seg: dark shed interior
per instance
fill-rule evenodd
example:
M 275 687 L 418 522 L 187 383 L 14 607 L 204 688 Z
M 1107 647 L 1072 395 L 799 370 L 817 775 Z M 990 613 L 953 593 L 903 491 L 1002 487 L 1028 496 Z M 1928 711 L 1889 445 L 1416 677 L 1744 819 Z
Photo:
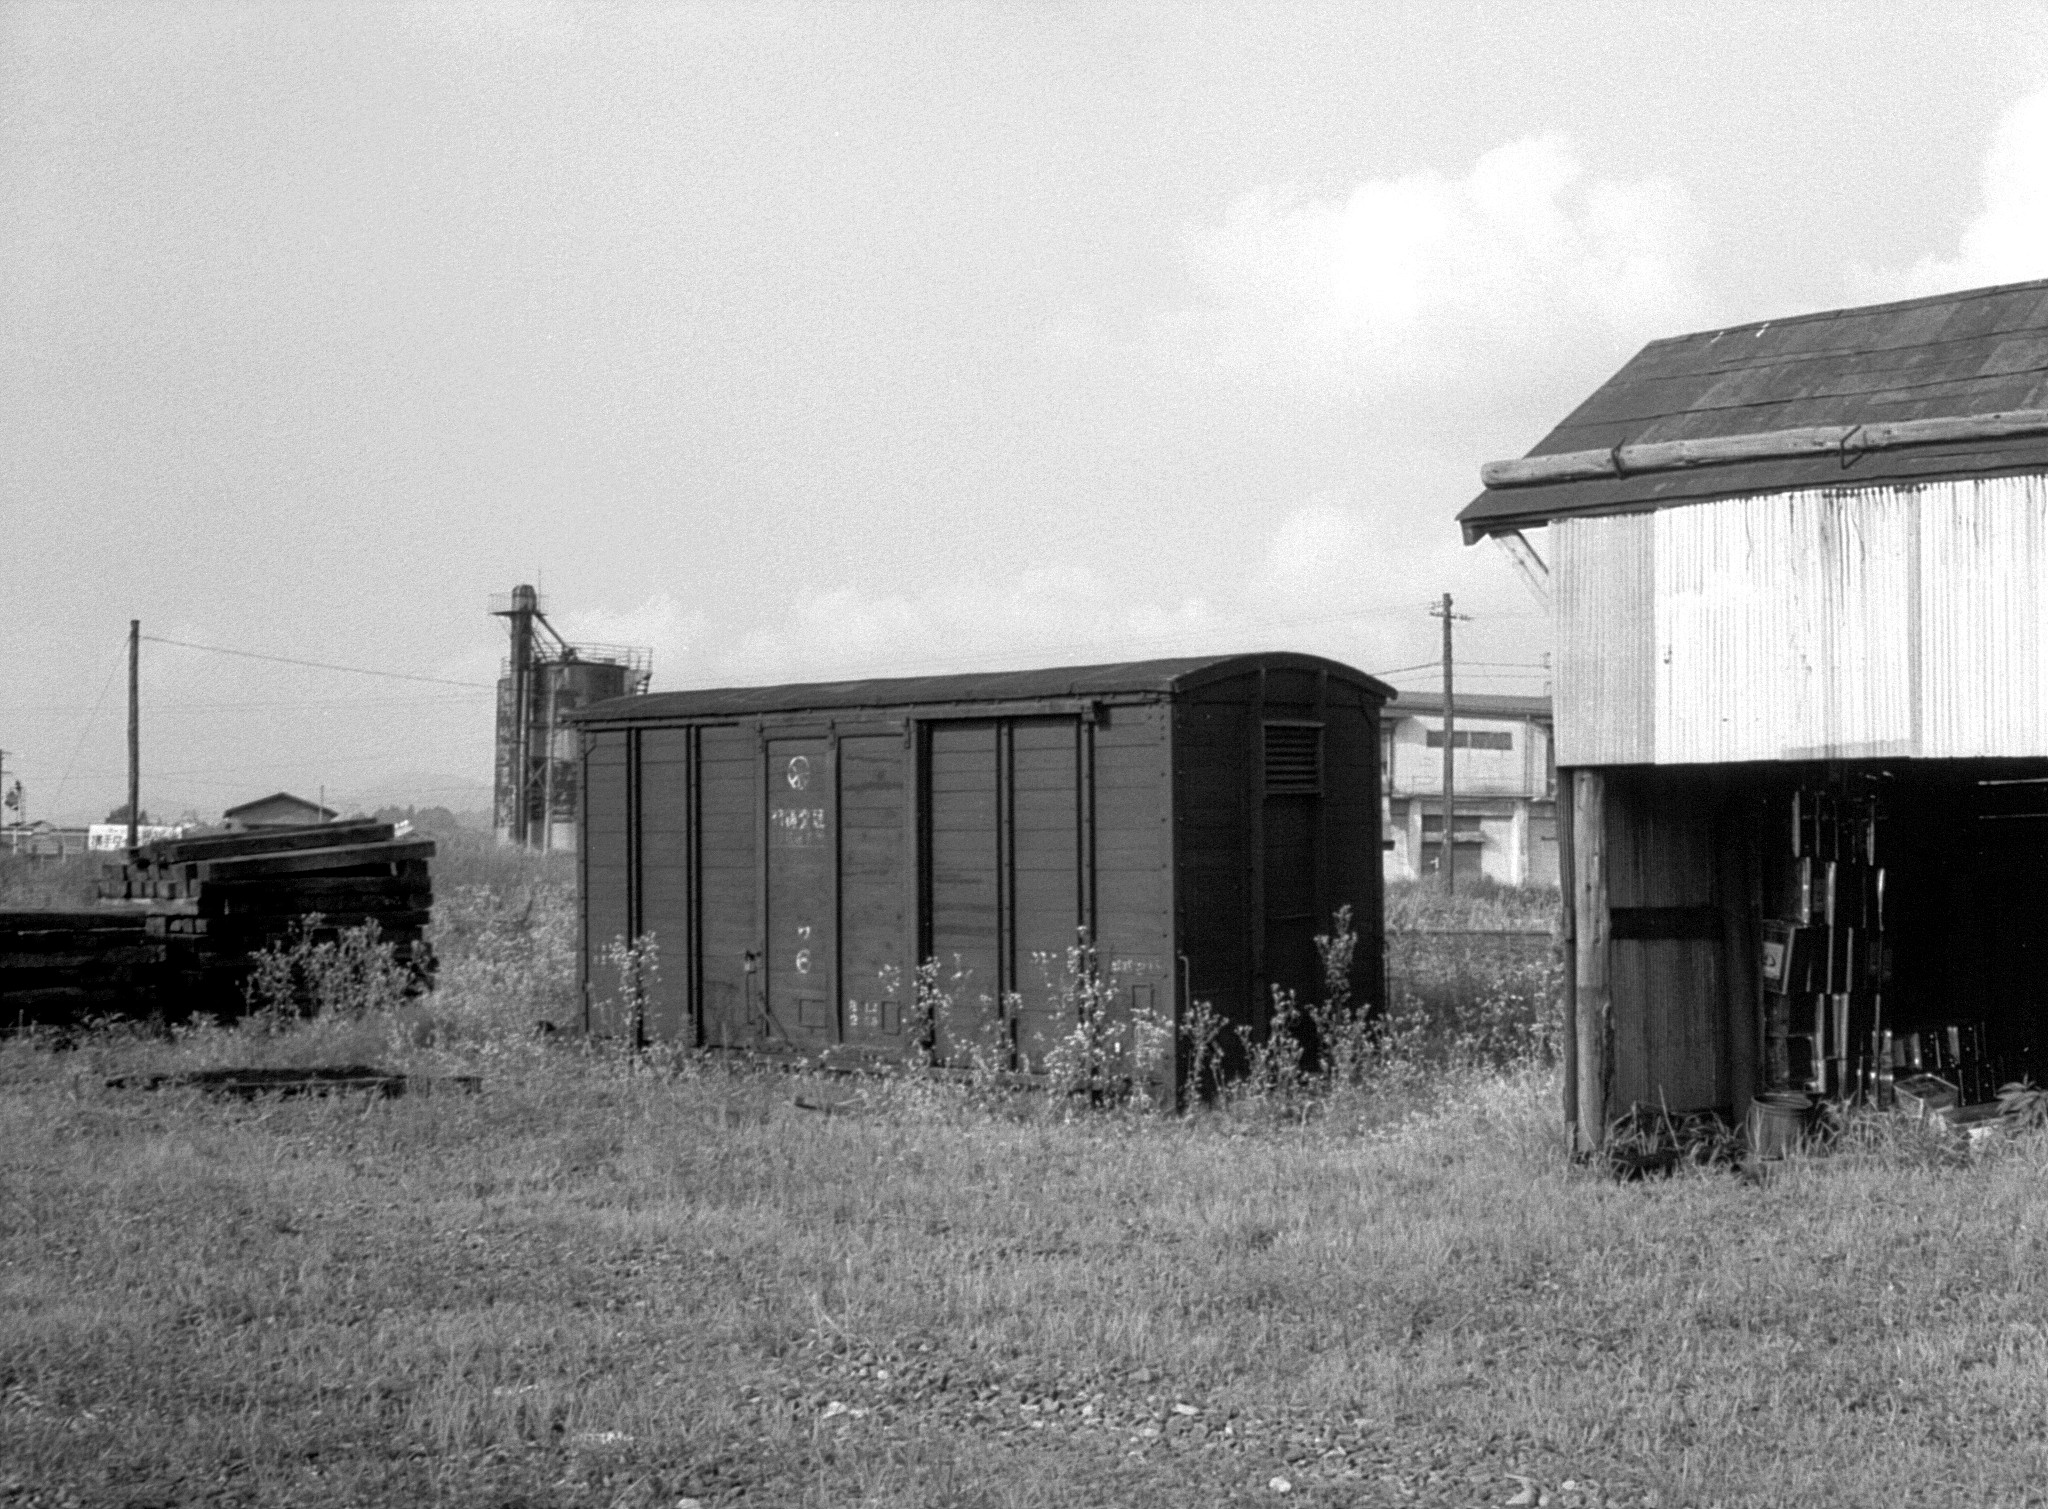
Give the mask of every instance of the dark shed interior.
M 1567 885 L 1578 967 L 1571 1006 L 1580 1048 L 1567 1094 L 1583 1136 L 1597 1144 L 1606 1119 L 1631 1109 L 1744 1113 L 1752 1097 L 1791 1094 L 1886 1105 L 1903 1084 L 1961 1107 L 1991 1103 L 2003 1083 L 2042 1079 L 2048 1034 L 2048 759 L 1737 764 L 1717 767 L 1622 767 L 1574 773 Z
M 1353 990 L 1366 1006 L 1380 1001 L 1382 980 L 1378 713 L 1392 689 L 1335 661 L 1277 653 L 982 675 L 667 693 L 620 700 L 583 710 L 583 956 L 589 1030 L 685 1044 L 856 1059 L 962 1061 L 972 1054 L 1028 1074 L 1073 1026 L 1069 950 L 1087 941 L 1118 1010 L 1177 1025 L 1191 1001 L 1207 1001 L 1228 1023 L 1263 1032 L 1274 987 L 1312 994 L 1321 988 L 1315 936 L 1348 903 L 1359 935 Z M 653 940 L 659 971 L 636 1007 L 606 955 L 622 941 Z

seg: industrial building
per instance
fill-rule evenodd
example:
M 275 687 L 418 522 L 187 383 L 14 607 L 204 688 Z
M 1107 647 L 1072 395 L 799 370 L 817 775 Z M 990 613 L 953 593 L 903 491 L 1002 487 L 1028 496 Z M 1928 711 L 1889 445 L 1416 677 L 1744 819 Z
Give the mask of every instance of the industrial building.
M 1556 771 L 1552 757 L 1551 704 L 1549 697 L 1476 693 L 1456 695 L 1453 702 L 1454 818 L 1451 834 L 1455 881 L 1484 878 L 1512 886 L 1557 886 Z M 1437 692 L 1403 691 L 1382 715 L 1382 782 L 1385 813 L 1384 863 L 1387 880 L 1412 880 L 1439 874 L 1442 862 L 1444 698 Z
M 1540 531 L 1556 602 L 1555 727 L 1569 948 L 1567 1112 L 1589 1145 L 1632 1106 L 1739 1113 L 1757 1096 L 1885 1099 L 1908 1076 L 1962 1101 L 1985 1101 L 2009 1077 L 2041 1077 L 2048 1032 L 2048 503 L 2048 283 L 2029 283 L 1679 336 L 1651 343 L 1522 459 L 1484 467 L 1485 491 L 1459 515 L 1468 541 Z
M 1085 936 L 1121 1013 L 1147 1012 L 1172 1025 L 1198 1000 L 1254 1034 L 1267 1027 L 1273 988 L 1320 992 L 1316 935 L 1346 903 L 1356 921 L 1355 992 L 1369 1005 L 1380 993 L 1379 711 L 1392 689 L 1344 665 L 1299 654 L 1258 654 L 1020 672 L 665 693 L 606 702 L 571 715 L 581 737 L 584 842 L 580 851 L 587 1027 L 602 1034 L 771 1052 L 947 1064 L 977 1053 L 1029 1074 L 1072 1024 L 1062 1013 L 1062 955 Z M 653 938 L 660 968 L 634 1021 L 605 954 L 611 944 Z M 914 975 L 935 960 L 956 1009 L 936 1022 L 922 1021 Z
M 569 714 L 590 704 L 645 692 L 651 679 L 651 651 L 614 645 L 570 644 L 553 629 L 540 594 L 531 585 L 521 585 L 491 603 L 491 614 L 507 619 L 510 647 L 498 681 L 494 781 L 494 821 L 498 842 L 542 850 L 574 850 L 577 840 L 579 762 L 575 736 L 566 723 Z

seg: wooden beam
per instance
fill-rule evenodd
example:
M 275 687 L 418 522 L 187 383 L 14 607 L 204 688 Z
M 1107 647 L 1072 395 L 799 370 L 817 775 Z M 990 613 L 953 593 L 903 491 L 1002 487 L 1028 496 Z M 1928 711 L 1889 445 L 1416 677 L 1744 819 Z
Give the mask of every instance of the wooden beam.
M 1568 769 L 1557 772 L 1562 798 L 1554 803 L 1559 868 L 1560 908 L 1559 931 L 1563 970 L 1563 1022 L 1561 1054 L 1563 1060 L 1562 1111 L 1574 1154 L 1582 1150 L 1578 1134 L 1579 1106 L 1577 1037 L 1578 1012 L 1576 982 L 1576 901 L 1572 789 L 1574 772 Z
M 1486 463 L 1480 470 L 1485 488 L 1499 490 L 1563 482 L 1619 478 L 1642 473 L 1687 470 L 1749 462 L 1834 454 L 1846 458 L 1866 453 L 1925 445 L 2048 436 L 2048 410 L 2016 410 L 1981 414 L 1857 425 L 1817 426 L 1659 442 L 1647 442 Z
M 1609 977 L 1610 921 L 1607 888 L 1604 771 L 1580 768 L 1572 774 L 1572 867 L 1574 922 L 1574 962 L 1579 1146 L 1588 1151 L 1599 1149 L 1604 1140 L 1611 1059 L 1611 999 Z
M 1658 941 L 1688 940 L 1721 940 L 1724 931 L 1722 913 L 1717 906 L 1636 906 L 1610 908 L 1610 938 L 1618 940 Z

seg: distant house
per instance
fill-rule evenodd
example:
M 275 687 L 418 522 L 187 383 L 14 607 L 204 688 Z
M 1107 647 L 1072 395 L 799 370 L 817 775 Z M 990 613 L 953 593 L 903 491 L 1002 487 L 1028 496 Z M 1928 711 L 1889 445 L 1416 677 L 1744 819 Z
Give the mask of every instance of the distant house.
M 38 821 L 31 824 L 11 824 L 0 830 L 0 836 L 5 838 L 7 852 L 14 855 L 41 858 L 60 858 L 85 852 L 88 846 L 87 829 L 79 827 L 59 827 L 47 821 Z
M 1559 872 L 1555 812 L 1556 778 L 1549 697 L 1472 694 L 1456 697 L 1452 733 L 1454 775 L 1453 874 L 1459 878 L 1484 876 L 1509 885 L 1557 885 Z M 1381 712 L 1384 872 L 1387 879 L 1412 879 L 1440 872 L 1442 852 L 1443 700 L 1440 693 L 1405 691 Z
M 335 810 L 281 790 L 269 796 L 226 809 L 223 814 L 224 824 L 231 829 L 268 828 L 315 825 L 332 821 L 339 815 Z

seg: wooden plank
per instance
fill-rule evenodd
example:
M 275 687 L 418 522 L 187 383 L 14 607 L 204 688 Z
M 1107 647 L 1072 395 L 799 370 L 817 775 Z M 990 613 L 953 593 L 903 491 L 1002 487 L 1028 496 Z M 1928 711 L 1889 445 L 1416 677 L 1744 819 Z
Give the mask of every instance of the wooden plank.
M 216 835 L 162 841 L 141 846 L 135 853 L 139 861 L 149 865 L 183 863 L 256 854 L 276 853 L 392 840 L 395 830 L 390 823 L 362 821 Z
M 1732 801 L 1724 805 L 1716 826 L 1716 893 L 1723 920 L 1721 972 L 1724 981 L 1723 1080 L 1718 1098 L 1738 1118 L 1746 1113 L 1750 1100 L 1761 1092 L 1762 1033 L 1760 924 L 1762 900 L 1761 852 L 1755 807 Z
M 1610 909 L 1612 939 L 1619 941 L 1719 940 L 1723 932 L 1723 915 L 1719 905 L 1695 906 L 1617 906 Z
M 1000 984 L 996 725 L 992 722 L 933 724 L 928 735 L 928 783 L 923 795 L 929 863 L 925 927 L 931 953 L 950 982 L 956 972 L 967 978 L 956 986 L 955 1018 L 937 1032 L 936 1051 L 941 1062 L 958 1062 L 978 1043 L 985 1051 L 995 1049 L 994 1022 L 978 1006 L 979 996 L 994 998 Z
M 760 1041 L 761 1021 L 752 1005 L 745 957 L 754 946 L 755 924 L 756 825 L 754 813 L 755 768 L 759 758 L 751 729 L 716 725 L 700 731 L 701 875 L 700 925 L 702 929 L 701 965 L 705 992 L 704 1036 L 708 1045 L 743 1046 Z
M 644 1027 L 650 1041 L 695 1045 L 690 989 L 689 873 L 691 857 L 689 759 L 690 730 L 686 728 L 652 728 L 641 731 L 637 770 L 639 825 L 637 926 L 641 937 L 654 941 L 657 970 L 648 993 Z
M 1575 944 L 1573 965 L 1576 983 L 1579 1134 L 1581 1146 L 1594 1150 L 1602 1147 L 1607 1123 L 1611 1018 L 1609 936 L 1606 861 L 1606 776 L 1599 770 L 1575 770 L 1571 778 Z
M 1011 933 L 1013 987 L 1022 999 L 1016 1026 L 1017 1067 L 1031 1073 L 1042 1071 L 1047 1051 L 1070 1029 L 1062 996 L 1067 951 L 1075 945 L 1082 920 L 1080 793 L 1076 721 L 1017 723 L 1014 732 L 1020 762 L 1028 752 L 1035 762 L 1028 784 L 1019 774 L 1012 794 Z
M 815 1053 L 840 1041 L 835 833 L 838 814 L 834 740 L 820 737 L 769 737 L 766 747 L 766 901 L 764 983 L 766 1008 L 786 1038 L 804 1052 Z
M 187 866 L 192 873 L 189 878 L 205 881 L 234 880 L 259 877 L 309 875 L 432 858 L 436 850 L 433 840 L 402 840 L 384 843 L 351 845 L 205 861 Z

